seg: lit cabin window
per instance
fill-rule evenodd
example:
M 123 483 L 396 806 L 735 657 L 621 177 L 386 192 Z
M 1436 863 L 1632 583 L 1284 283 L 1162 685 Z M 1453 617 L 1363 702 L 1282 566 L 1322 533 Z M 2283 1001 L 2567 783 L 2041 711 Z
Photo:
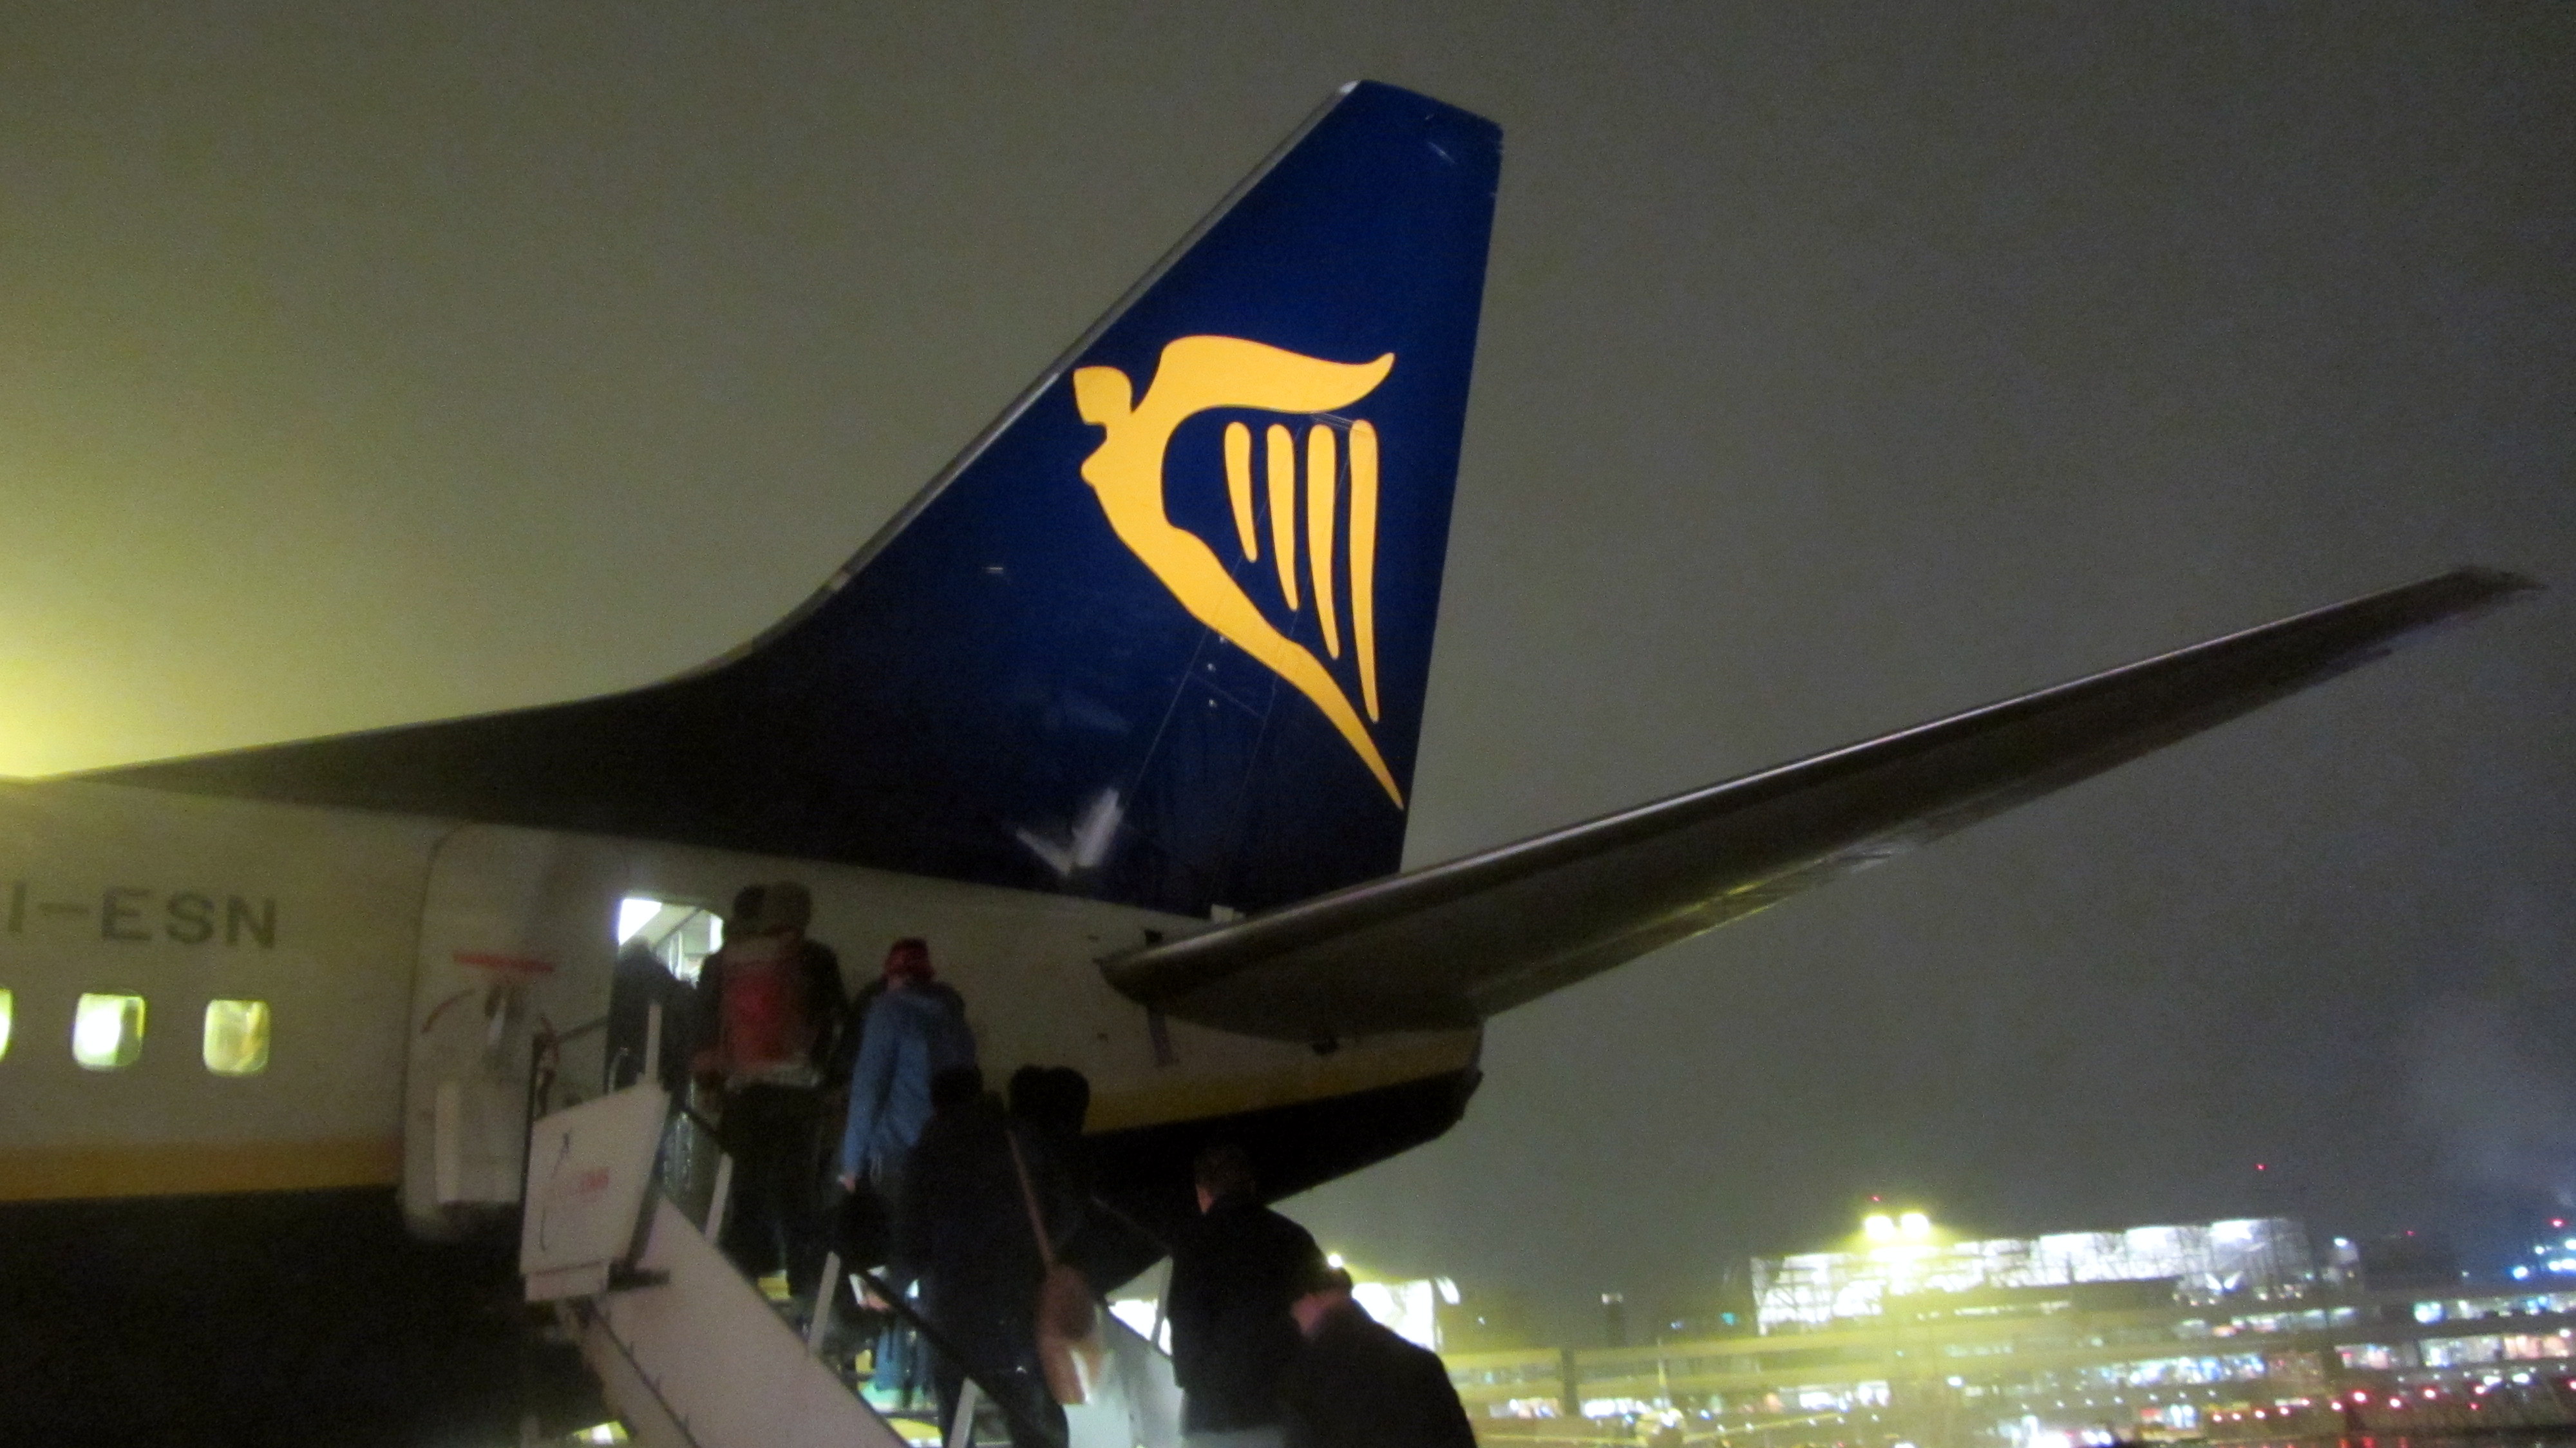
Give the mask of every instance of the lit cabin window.
M 210 1000 L 204 1016 L 203 1059 L 208 1071 L 223 1076 L 250 1076 L 263 1071 L 268 1061 L 270 1016 L 268 1004 L 260 1000 Z
M 13 1026 L 13 993 L 9 990 L 0 988 L 0 1059 L 5 1059 Z
M 83 993 L 78 1000 L 72 1034 L 73 1053 L 78 1064 L 93 1071 L 114 1071 L 130 1066 L 139 1058 L 145 1029 L 145 1000 L 138 995 Z

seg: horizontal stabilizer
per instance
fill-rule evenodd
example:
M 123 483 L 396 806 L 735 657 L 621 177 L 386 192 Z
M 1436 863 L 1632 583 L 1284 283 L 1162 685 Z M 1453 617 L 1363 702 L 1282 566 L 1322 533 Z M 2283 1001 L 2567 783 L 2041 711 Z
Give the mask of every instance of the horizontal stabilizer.
M 1322 1044 L 1368 1033 L 1467 1026 L 1671 942 L 1702 932 L 2124 762 L 2379 657 L 2429 627 L 2468 618 L 2537 585 L 2515 575 L 2469 567 L 1413 873 L 1363 884 L 1105 962 L 1110 981 L 1127 995 L 1176 1017 L 1236 1032 Z

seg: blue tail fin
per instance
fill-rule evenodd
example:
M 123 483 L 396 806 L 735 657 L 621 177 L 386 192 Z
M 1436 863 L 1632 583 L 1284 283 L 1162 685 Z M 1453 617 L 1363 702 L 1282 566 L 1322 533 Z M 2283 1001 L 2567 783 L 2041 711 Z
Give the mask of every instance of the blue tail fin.
M 121 782 L 612 832 L 844 861 L 976 881 L 1065 891 L 1189 913 L 1265 908 L 1394 870 L 1400 862 L 1501 151 L 1498 127 L 1424 97 L 1365 82 L 1336 97 L 800 612 L 730 659 L 666 684 L 579 703 L 103 772 Z

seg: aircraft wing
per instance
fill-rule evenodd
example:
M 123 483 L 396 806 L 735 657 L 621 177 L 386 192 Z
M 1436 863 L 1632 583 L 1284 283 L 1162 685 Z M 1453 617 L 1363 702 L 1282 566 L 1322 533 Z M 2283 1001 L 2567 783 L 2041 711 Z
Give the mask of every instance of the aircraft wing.
M 1327 1045 L 1360 1034 L 1467 1026 L 1656 948 L 1715 927 L 2185 737 L 2374 659 L 2436 625 L 2460 621 L 2537 585 L 2511 573 L 2467 567 L 1405 875 L 1382 878 L 1104 961 L 1109 980 L 1126 995 L 1177 1018 L 1253 1035 Z

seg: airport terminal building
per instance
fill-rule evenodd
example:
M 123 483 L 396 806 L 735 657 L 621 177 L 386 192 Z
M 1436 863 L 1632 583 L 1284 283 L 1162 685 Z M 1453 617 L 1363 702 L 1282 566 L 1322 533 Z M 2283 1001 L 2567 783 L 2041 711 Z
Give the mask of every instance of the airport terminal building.
M 2046 1448 L 2147 1438 L 2268 1439 L 2319 1434 L 2416 1433 L 2576 1424 L 2570 1341 L 2576 1330 L 2576 1280 L 2469 1283 L 2448 1263 L 2381 1254 L 2337 1238 L 2318 1253 L 2299 1223 L 2279 1217 L 2006 1239 L 1945 1240 L 1917 1215 L 1875 1218 L 1852 1248 L 1754 1261 L 1754 1333 L 1606 1350 L 1450 1354 L 1453 1377 L 1489 1439 L 1549 1436 L 1545 1419 L 1569 1415 L 1630 1418 L 1743 1448 L 1823 1444 Z

